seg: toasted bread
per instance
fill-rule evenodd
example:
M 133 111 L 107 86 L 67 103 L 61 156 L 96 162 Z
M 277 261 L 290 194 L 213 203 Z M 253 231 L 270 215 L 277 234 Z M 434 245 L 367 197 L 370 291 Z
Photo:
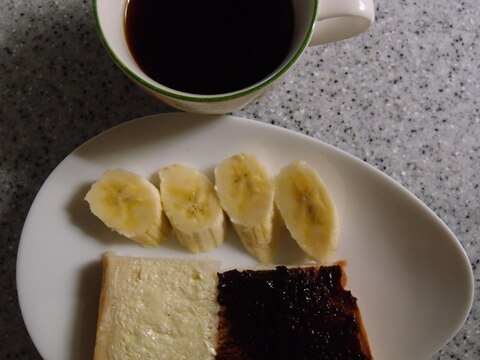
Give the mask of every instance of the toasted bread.
M 104 268 L 94 360 L 166 359 L 222 360 L 310 359 L 314 360 L 346 359 L 371 360 L 372 356 L 356 298 L 344 288 L 346 280 L 343 263 L 326 266 L 277 267 L 273 269 L 235 270 L 220 272 L 220 262 L 213 260 L 183 260 L 122 257 L 109 253 L 104 256 L 103 264 Z
M 103 257 L 103 275 L 94 359 L 98 360 L 161 359 L 203 359 L 207 360 L 214 359 L 217 336 L 217 328 L 219 307 L 216 301 L 217 272 L 220 263 L 216 261 L 185 261 L 170 259 L 157 259 L 122 257 L 109 253 Z

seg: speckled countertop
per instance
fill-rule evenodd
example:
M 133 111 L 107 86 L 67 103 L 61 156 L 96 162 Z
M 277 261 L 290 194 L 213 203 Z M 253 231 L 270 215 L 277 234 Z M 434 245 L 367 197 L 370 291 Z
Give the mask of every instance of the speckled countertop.
M 376 23 L 368 32 L 354 39 L 308 50 L 295 68 L 273 92 L 235 115 L 270 123 L 306 134 L 336 146 L 375 166 L 401 183 L 429 206 L 455 233 L 465 248 L 474 272 L 476 293 L 471 314 L 457 336 L 432 359 L 480 359 L 480 236 L 480 144 L 480 7 L 477 0 L 451 1 L 376 0 Z M 2 339 L 0 359 L 32 359 L 40 358 L 25 329 L 18 304 L 15 280 L 15 262 L 22 226 L 33 199 L 47 176 L 65 156 L 86 140 L 112 126 L 143 115 L 174 111 L 145 94 L 131 83 L 111 61 L 96 35 L 90 1 L 5 0 L 0 15 L 0 227 L 0 335 Z

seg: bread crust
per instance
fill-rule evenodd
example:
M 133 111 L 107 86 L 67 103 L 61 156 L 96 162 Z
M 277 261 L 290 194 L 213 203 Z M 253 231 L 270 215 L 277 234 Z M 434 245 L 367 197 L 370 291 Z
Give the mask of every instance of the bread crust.
M 94 355 L 95 360 L 108 360 L 105 343 L 106 341 L 105 337 L 106 337 L 112 333 L 107 331 L 109 330 L 99 331 L 99 327 L 102 326 L 103 320 L 105 316 L 105 310 L 108 304 L 109 299 L 108 292 L 109 287 L 107 285 L 109 278 L 109 266 L 111 257 L 110 254 L 112 253 L 107 253 L 102 259 L 102 276 L 101 289 L 99 301 L 99 309 L 97 321 L 97 335 L 95 344 Z

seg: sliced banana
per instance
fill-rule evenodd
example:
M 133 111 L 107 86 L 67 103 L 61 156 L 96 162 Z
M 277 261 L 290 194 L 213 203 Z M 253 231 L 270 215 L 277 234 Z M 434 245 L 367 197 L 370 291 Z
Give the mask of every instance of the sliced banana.
M 144 178 L 126 170 L 117 169 L 104 171 L 98 181 L 93 184 L 84 199 L 89 203 L 91 212 L 95 215 L 107 226 L 113 230 L 145 246 L 150 247 L 159 246 L 169 235 L 169 225 L 162 209 L 159 191 L 154 185 Z
M 204 252 L 221 245 L 224 241 L 226 230 L 226 220 L 213 186 L 209 179 L 204 175 L 195 170 L 180 164 L 173 164 L 163 168 L 159 171 L 160 185 L 160 190 L 163 206 L 177 238 L 181 245 L 194 252 Z
M 215 169 L 215 187 L 221 203 L 242 243 L 249 252 L 262 262 L 271 262 L 273 257 L 276 243 L 279 235 L 280 219 L 274 208 L 274 188 L 273 183 L 264 165 L 253 155 L 241 153 L 233 156 L 220 163 Z
M 309 257 L 321 263 L 329 262 L 338 244 L 338 221 L 335 207 L 330 195 L 324 183 L 316 171 L 304 162 L 300 161 L 294 161 L 282 169 L 275 179 L 275 201 L 288 230 L 301 248 Z

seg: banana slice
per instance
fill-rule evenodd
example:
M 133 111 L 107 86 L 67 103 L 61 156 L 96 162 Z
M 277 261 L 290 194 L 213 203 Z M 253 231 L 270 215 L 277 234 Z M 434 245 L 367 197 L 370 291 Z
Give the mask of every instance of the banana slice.
M 169 225 L 162 209 L 159 190 L 143 177 L 125 170 L 117 169 L 104 171 L 98 181 L 93 184 L 84 199 L 89 203 L 91 212 L 95 215 L 107 226 L 113 230 L 147 247 L 159 246 L 169 235 Z
M 328 263 L 338 244 L 338 223 L 336 211 L 333 202 L 325 185 L 316 171 L 304 162 L 294 161 L 282 169 L 275 179 L 275 201 L 288 230 L 301 248 L 309 257 L 321 263 Z
M 220 163 L 215 169 L 215 187 L 221 203 L 242 243 L 249 252 L 262 262 L 271 262 L 274 252 L 280 224 L 279 217 L 274 208 L 274 188 L 273 183 L 266 169 L 255 156 L 242 153 L 233 156 Z
M 164 208 L 176 236 L 181 245 L 194 252 L 200 252 L 207 251 L 222 244 L 224 240 L 226 231 L 226 222 L 223 211 L 220 205 L 212 183 L 206 176 L 186 166 L 179 164 L 173 164 L 163 168 L 159 171 L 160 185 L 160 191 Z

